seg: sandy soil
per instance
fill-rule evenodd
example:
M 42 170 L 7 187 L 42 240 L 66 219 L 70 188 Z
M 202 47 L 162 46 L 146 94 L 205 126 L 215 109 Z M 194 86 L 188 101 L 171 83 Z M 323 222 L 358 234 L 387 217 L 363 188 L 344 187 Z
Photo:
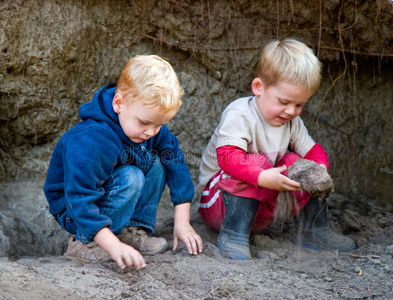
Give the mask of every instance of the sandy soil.
M 192 218 L 193 226 L 202 237 L 205 245 L 203 253 L 197 256 L 189 256 L 184 247 L 175 253 L 170 250 L 160 255 L 146 257 L 147 267 L 138 271 L 132 269 L 123 271 L 118 269 L 115 263 L 78 263 L 67 261 L 61 257 L 26 257 L 14 261 L 0 257 L 0 299 L 393 299 L 393 215 L 371 204 L 366 207 L 356 209 L 341 196 L 333 195 L 329 210 L 331 224 L 335 231 L 343 230 L 356 241 L 358 248 L 350 254 L 340 254 L 333 251 L 314 251 L 297 247 L 290 242 L 293 232 L 291 222 L 283 224 L 277 223 L 262 232 L 252 236 L 252 249 L 253 258 L 249 261 L 233 261 L 222 258 L 215 245 L 217 234 L 204 225 L 193 207 Z M 171 217 L 163 216 L 159 220 L 157 233 L 171 240 L 173 226 Z

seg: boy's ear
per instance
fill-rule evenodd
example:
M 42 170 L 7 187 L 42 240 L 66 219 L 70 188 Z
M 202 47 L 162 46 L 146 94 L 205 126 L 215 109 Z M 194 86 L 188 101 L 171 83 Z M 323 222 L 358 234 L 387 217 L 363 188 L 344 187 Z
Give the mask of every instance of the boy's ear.
M 261 95 L 263 91 L 264 86 L 262 80 L 259 78 L 254 78 L 254 80 L 252 82 L 252 90 L 254 95 L 257 96 L 261 96 Z
M 116 94 L 113 99 L 112 104 L 113 108 L 116 113 L 119 113 L 121 109 L 121 108 L 124 104 L 124 97 L 120 94 Z

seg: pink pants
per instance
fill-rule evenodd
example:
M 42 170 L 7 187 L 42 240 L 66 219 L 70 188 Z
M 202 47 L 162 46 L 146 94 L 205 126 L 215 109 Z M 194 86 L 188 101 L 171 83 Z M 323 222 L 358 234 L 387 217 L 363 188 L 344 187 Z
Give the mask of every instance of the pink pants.
M 207 185 L 202 194 L 200 202 L 200 206 L 198 210 L 204 222 L 210 227 L 220 232 L 221 225 L 225 215 L 225 207 L 223 203 L 221 189 L 237 196 L 255 199 L 261 202 L 257 212 L 251 232 L 254 232 L 265 228 L 274 221 L 274 213 L 277 202 L 279 191 L 260 187 L 256 187 L 242 181 L 231 178 L 220 169 Z M 307 192 L 299 191 L 292 192 L 292 197 L 297 203 L 292 206 L 292 216 L 296 215 L 300 209 L 304 207 L 309 200 L 310 196 Z M 285 165 L 288 167 L 301 157 L 294 153 L 286 153 L 283 157 L 274 167 L 278 167 Z M 264 156 L 257 154 L 248 154 L 264 169 L 272 168 L 271 164 Z M 287 177 L 287 170 L 282 173 Z

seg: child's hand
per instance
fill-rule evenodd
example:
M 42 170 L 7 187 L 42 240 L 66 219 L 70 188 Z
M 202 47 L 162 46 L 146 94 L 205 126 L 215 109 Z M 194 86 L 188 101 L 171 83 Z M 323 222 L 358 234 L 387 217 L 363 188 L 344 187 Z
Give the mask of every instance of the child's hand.
M 105 227 L 98 231 L 94 238 L 94 241 L 110 254 L 112 258 L 118 265 L 122 269 L 133 266 L 137 269 L 143 268 L 146 264 L 144 259 L 142 255 L 138 251 L 132 247 L 126 244 L 121 242 L 109 229 Z
M 173 234 L 174 236 L 173 251 L 177 249 L 179 243 L 179 239 L 183 241 L 186 246 L 188 250 L 189 254 L 197 255 L 198 252 L 202 252 L 203 247 L 203 243 L 201 238 L 195 231 L 191 225 L 187 221 L 181 222 L 183 221 L 179 221 L 174 223 L 174 232 Z
M 282 174 L 287 168 L 285 165 L 280 167 L 268 169 L 263 171 L 259 174 L 258 181 L 258 186 L 281 191 L 293 191 L 300 190 L 300 183 L 297 182 L 290 179 L 286 176 Z
M 177 249 L 179 243 L 179 239 L 183 241 L 187 248 L 189 253 L 195 255 L 199 252 L 202 252 L 203 247 L 203 243 L 201 238 L 195 231 L 190 224 L 190 211 L 191 203 L 183 203 L 175 206 L 174 229 L 174 237 L 173 250 Z
M 137 269 L 143 268 L 146 264 L 144 259 L 142 255 L 134 248 L 126 244 L 119 241 L 119 243 L 114 244 L 112 248 L 109 253 L 114 261 L 118 264 L 119 268 L 123 269 L 127 267 L 131 268 L 133 266 Z

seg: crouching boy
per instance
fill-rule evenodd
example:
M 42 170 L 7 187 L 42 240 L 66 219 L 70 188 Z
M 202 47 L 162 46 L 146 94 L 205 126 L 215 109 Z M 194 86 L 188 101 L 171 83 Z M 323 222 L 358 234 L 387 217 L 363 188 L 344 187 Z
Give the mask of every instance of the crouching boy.
M 54 149 L 47 176 L 44 191 L 49 204 L 49 210 L 61 227 L 72 234 L 66 254 L 67 258 L 81 260 L 114 260 L 122 268 L 134 266 L 140 268 L 145 266 L 145 261 L 142 255 L 161 253 L 167 249 L 167 241 L 163 238 L 149 236 L 154 232 L 157 207 L 165 185 L 169 186 L 172 201 L 175 207 L 174 230 L 174 250 L 178 245 L 179 239 L 183 241 L 191 255 L 203 250 L 202 240 L 190 225 L 190 203 L 193 197 L 194 189 L 184 157 L 176 137 L 170 133 L 166 125 L 176 114 L 181 104 L 181 89 L 177 76 L 169 63 L 158 56 L 150 55 L 141 55 L 131 59 L 120 74 L 117 84 L 108 84 L 96 92 L 91 102 L 82 105 L 79 114 L 82 121 L 73 127 L 61 137 Z
M 256 76 L 252 82 L 253 97 L 244 97 L 233 102 L 225 109 L 203 156 L 200 168 L 199 185 L 196 192 L 202 193 L 199 212 L 205 223 L 219 232 L 217 243 L 221 253 L 225 257 L 239 260 L 250 259 L 249 240 L 249 233 L 266 227 L 273 222 L 276 205 L 281 192 L 291 192 L 294 203 L 291 213 L 294 217 L 301 210 L 295 222 L 297 229 L 302 235 L 300 240 L 296 238 L 294 242 L 302 246 L 314 249 L 334 249 L 340 251 L 351 251 L 355 248 L 353 240 L 334 233 L 328 224 L 326 212 L 326 198 L 322 203 L 305 192 L 300 191 L 300 184 L 287 177 L 287 168 L 299 158 L 303 158 L 315 161 L 324 168 L 329 169 L 328 159 L 325 150 L 309 136 L 307 129 L 299 116 L 303 107 L 320 86 L 320 63 L 310 48 L 295 39 L 286 39 L 282 41 L 272 40 L 264 47 L 258 66 Z

